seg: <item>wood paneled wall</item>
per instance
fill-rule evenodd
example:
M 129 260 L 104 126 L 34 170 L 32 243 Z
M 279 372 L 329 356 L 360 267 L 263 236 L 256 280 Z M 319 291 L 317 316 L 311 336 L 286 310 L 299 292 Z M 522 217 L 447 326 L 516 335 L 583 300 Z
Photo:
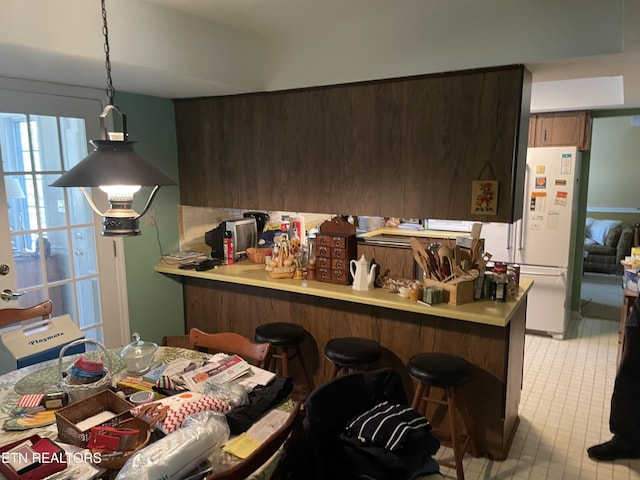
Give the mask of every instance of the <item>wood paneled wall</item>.
M 529 114 L 530 74 L 522 65 L 285 91 L 205 98 L 175 100 L 182 205 L 274 210 L 327 212 L 344 214 L 509 222 L 521 215 Z M 498 215 L 490 216 L 471 215 L 471 182 L 480 179 L 499 179 Z

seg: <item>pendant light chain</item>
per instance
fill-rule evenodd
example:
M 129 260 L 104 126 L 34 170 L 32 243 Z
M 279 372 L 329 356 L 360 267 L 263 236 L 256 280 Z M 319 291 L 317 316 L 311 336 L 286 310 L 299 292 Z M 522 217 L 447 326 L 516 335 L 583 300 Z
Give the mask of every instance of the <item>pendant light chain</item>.
M 110 50 L 109 43 L 108 34 L 107 15 L 105 3 L 105 0 L 101 0 L 102 11 L 103 25 L 104 44 L 105 58 L 105 65 L 107 72 L 107 84 L 106 93 L 109 99 L 109 104 L 114 106 L 114 101 L 115 91 L 113 85 L 111 74 Z

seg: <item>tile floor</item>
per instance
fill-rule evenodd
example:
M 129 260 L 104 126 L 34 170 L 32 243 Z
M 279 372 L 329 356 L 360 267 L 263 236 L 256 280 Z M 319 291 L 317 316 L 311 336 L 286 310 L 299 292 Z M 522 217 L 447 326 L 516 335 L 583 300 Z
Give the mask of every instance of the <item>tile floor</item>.
M 466 480 L 537 480 L 541 479 L 558 480 L 621 480 L 640 479 L 640 459 L 602 463 L 593 462 L 586 456 L 586 447 L 609 439 L 608 421 L 611 395 L 615 374 L 618 343 L 618 321 L 585 318 L 571 321 L 565 340 L 559 341 L 543 336 L 526 334 L 524 376 L 520 410 L 520 424 L 507 459 L 503 461 L 493 461 L 465 456 L 464 467 Z M 452 450 L 443 446 L 435 456 L 453 459 Z M 448 479 L 455 479 L 455 471 L 442 466 L 441 473 Z

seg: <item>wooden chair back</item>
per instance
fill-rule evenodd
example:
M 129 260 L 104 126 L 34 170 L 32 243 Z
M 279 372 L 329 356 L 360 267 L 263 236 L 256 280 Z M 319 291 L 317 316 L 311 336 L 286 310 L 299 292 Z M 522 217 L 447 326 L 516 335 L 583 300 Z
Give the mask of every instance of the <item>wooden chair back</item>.
M 50 318 L 53 306 L 51 300 L 46 300 L 41 303 L 30 307 L 20 308 L 14 308 L 0 309 L 0 327 L 2 327 L 23 321 L 40 317 L 44 320 Z
M 270 343 L 256 343 L 241 335 L 233 332 L 209 333 L 204 332 L 196 328 L 192 328 L 189 335 L 190 341 L 195 349 L 204 349 L 212 351 L 236 354 L 248 361 L 262 368 L 266 368 L 270 359 L 271 353 Z
M 205 480 L 241 480 L 245 479 L 271 459 L 282 446 L 287 452 L 284 457 L 279 459 L 278 462 L 282 462 L 291 461 L 290 454 L 288 446 L 294 446 L 297 442 L 297 437 L 299 434 L 302 417 L 300 410 L 301 404 L 297 401 L 286 422 L 245 459 L 239 461 L 226 470 L 214 473 L 206 477 Z
M 194 347 L 190 340 L 189 335 L 180 335 L 178 336 L 167 336 L 163 337 L 161 344 L 162 346 L 177 347 L 188 349 L 193 349 Z

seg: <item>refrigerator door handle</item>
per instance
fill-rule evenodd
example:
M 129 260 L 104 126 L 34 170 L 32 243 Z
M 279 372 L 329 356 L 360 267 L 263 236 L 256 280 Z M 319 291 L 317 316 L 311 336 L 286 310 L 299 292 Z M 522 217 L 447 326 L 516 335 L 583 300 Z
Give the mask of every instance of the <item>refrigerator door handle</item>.
M 521 220 L 519 220 L 519 227 L 517 230 L 517 247 L 520 252 L 524 249 L 524 233 L 525 223 L 527 216 L 527 210 L 529 207 L 530 197 L 529 199 L 525 198 L 525 202 L 523 214 Z M 525 193 L 529 191 L 529 179 L 530 175 L 529 172 L 530 166 L 527 164 L 525 167 L 525 176 L 524 181 L 525 189 Z
M 507 236 L 506 250 L 508 251 L 512 249 L 513 244 L 512 240 L 514 237 L 514 232 L 515 224 L 513 223 L 509 223 L 507 228 L 507 232 L 506 236 Z
M 520 275 L 525 275 L 537 276 L 556 277 L 560 277 L 564 278 L 566 276 L 564 272 L 565 271 L 563 271 L 556 273 L 548 273 L 538 272 L 528 271 L 525 269 L 521 269 Z
M 518 221 L 517 235 L 517 240 L 518 250 L 521 251 L 524 249 L 524 219 L 522 219 Z

